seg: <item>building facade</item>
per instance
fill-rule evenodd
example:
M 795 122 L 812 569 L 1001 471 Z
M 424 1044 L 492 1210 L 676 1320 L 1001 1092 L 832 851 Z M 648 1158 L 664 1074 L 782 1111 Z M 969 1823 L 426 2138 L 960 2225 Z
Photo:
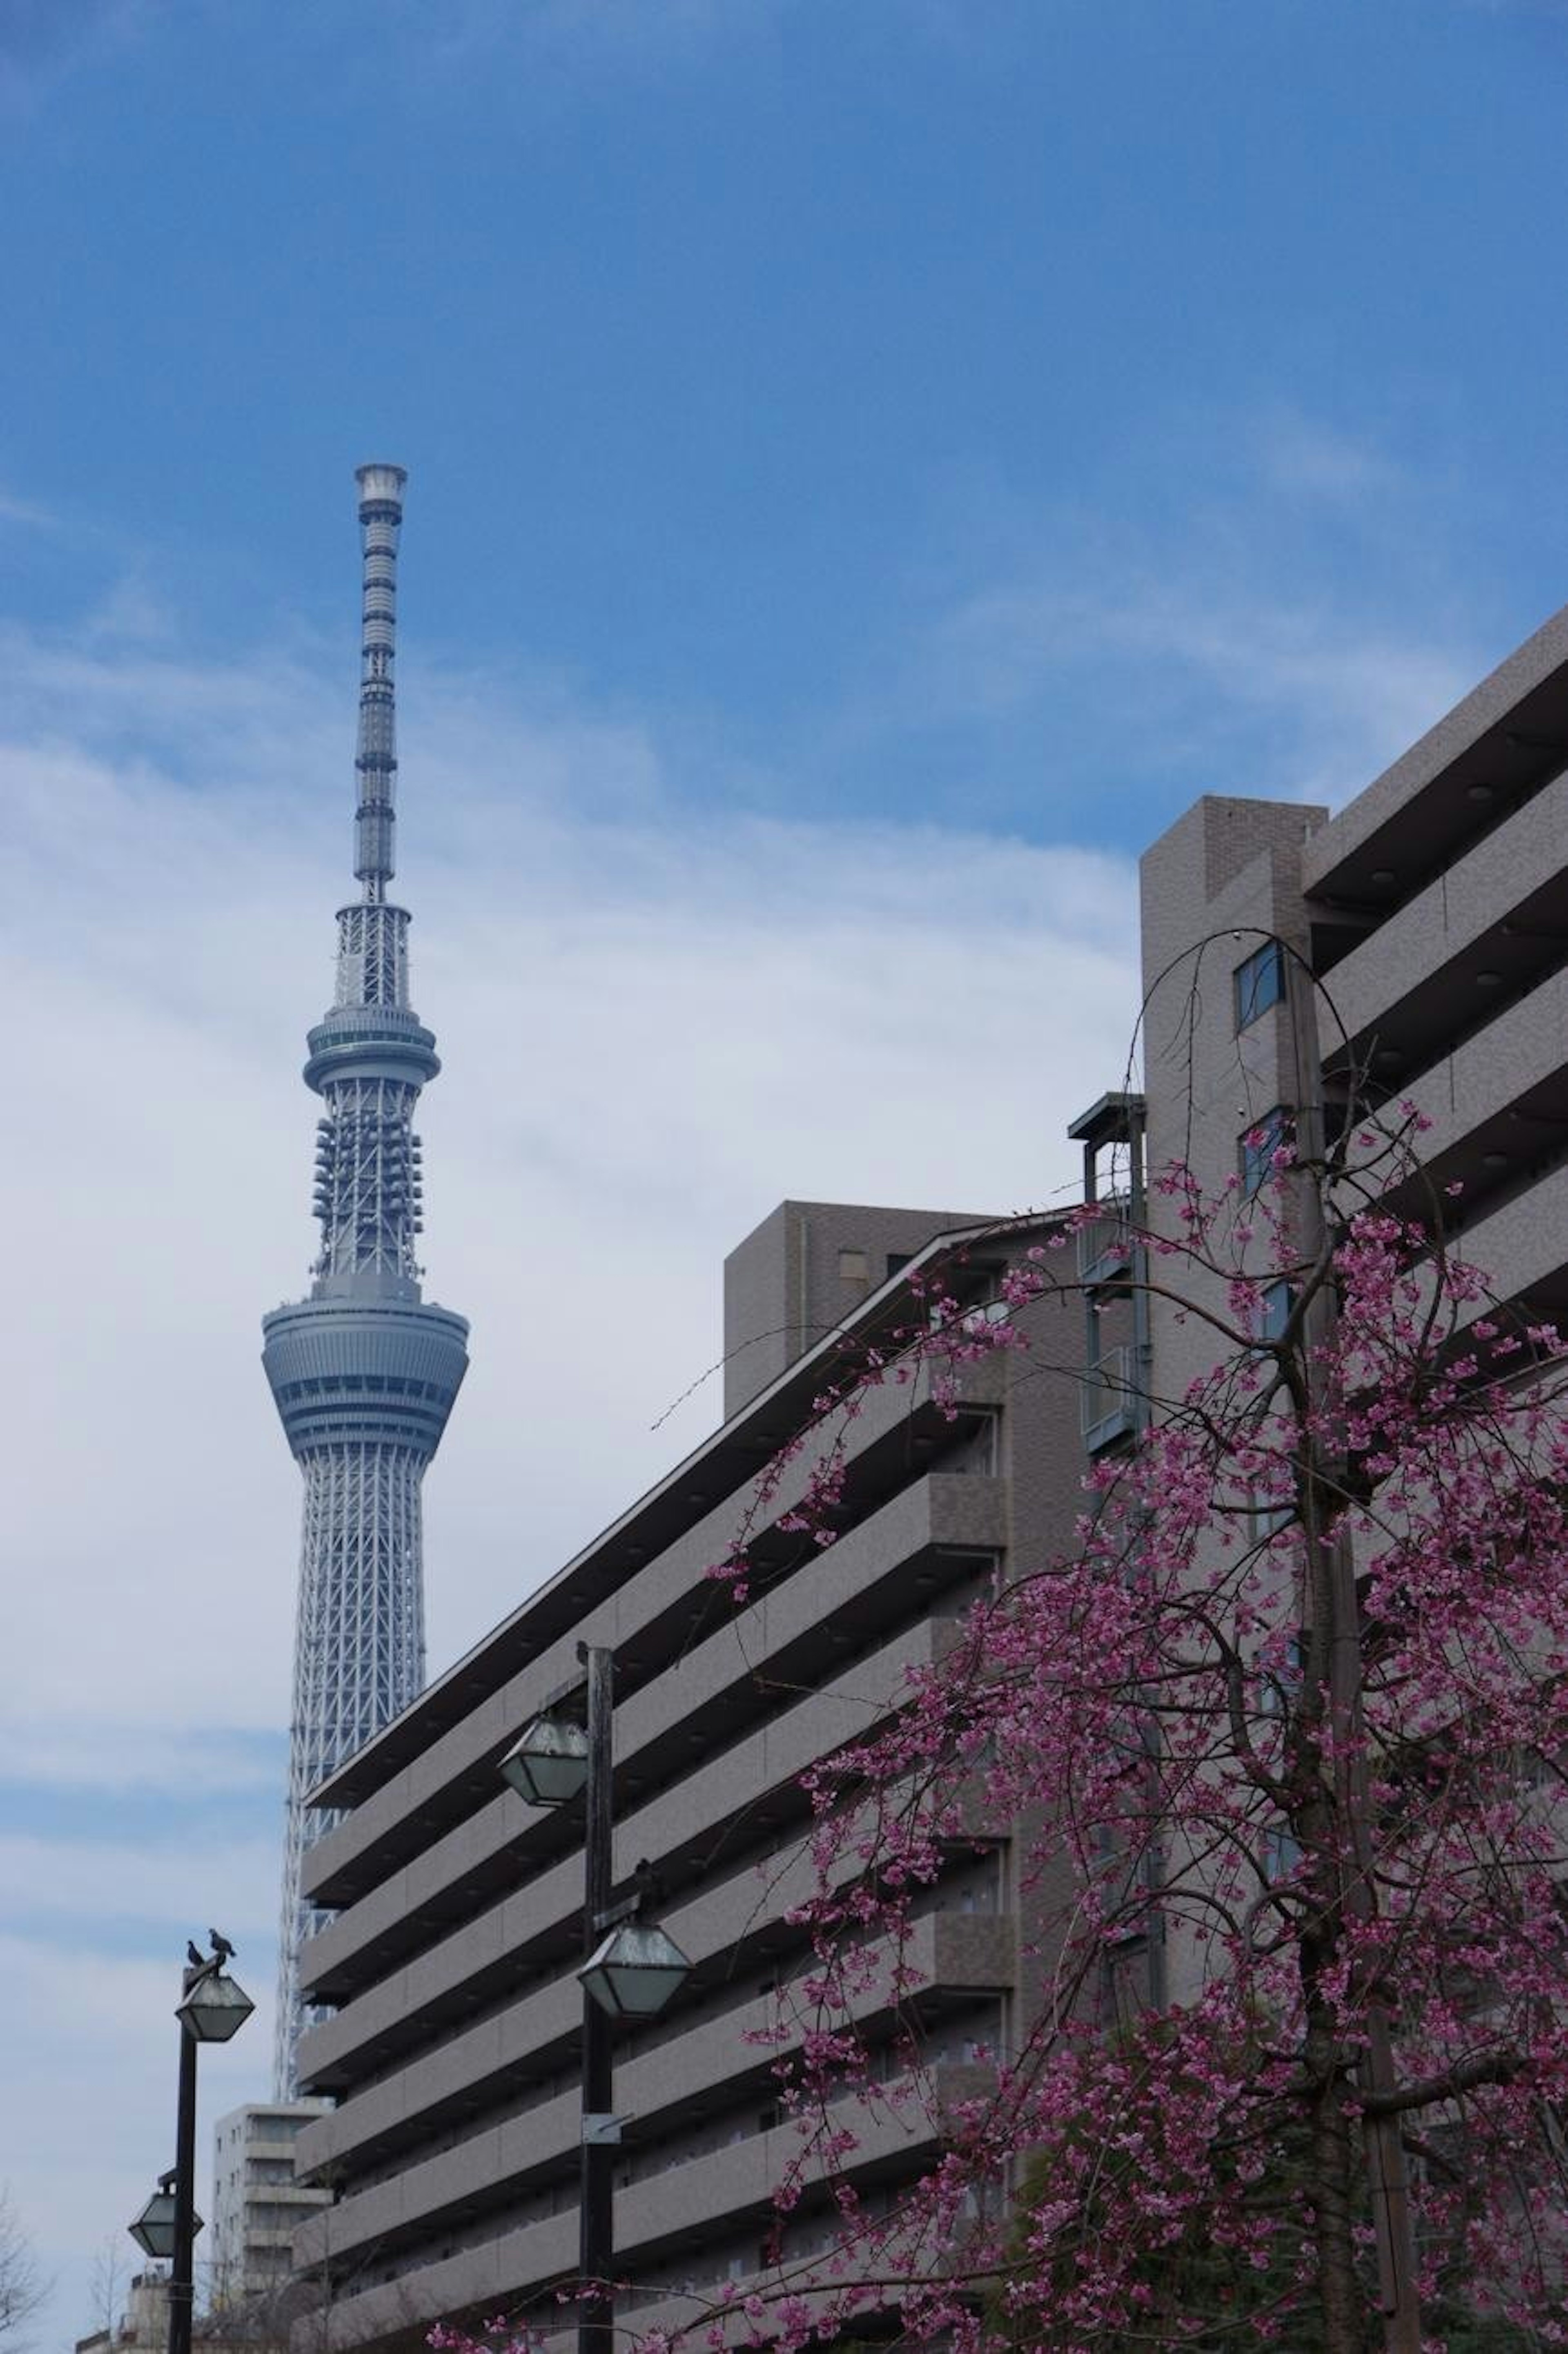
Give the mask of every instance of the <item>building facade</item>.
M 214 2211 L 207 2259 L 208 2306 L 217 2313 L 268 2304 L 285 2292 L 292 2275 L 291 2249 L 294 2233 L 311 2211 L 331 2204 L 332 2189 L 303 2184 L 296 2179 L 295 2147 L 300 2132 L 322 2112 L 323 2103 L 305 2101 L 284 2104 L 246 2104 L 218 2118 L 214 2132 Z
M 405 474 L 382 464 L 358 470 L 363 553 L 363 620 L 355 871 L 362 896 L 339 911 L 335 1003 L 309 1034 L 304 1079 L 323 1103 L 317 1127 L 314 1206 L 322 1238 L 309 1298 L 264 1318 L 263 1369 L 304 1482 L 281 1925 L 274 2094 L 284 2103 L 296 2093 L 295 2052 L 302 2021 L 297 1957 L 315 1917 L 300 1893 L 303 1853 L 323 1820 L 305 1804 L 310 1791 L 414 1699 L 425 1676 L 421 1489 L 467 1367 L 465 1320 L 423 1299 L 418 1253 L 421 1217 L 420 1140 L 412 1127 L 421 1089 L 440 1070 L 433 1036 L 409 1007 L 407 912 L 386 897 L 394 869 L 396 565 Z
M 298 2263 L 334 2280 L 334 2343 L 413 2342 L 434 2317 L 527 2308 L 546 2328 L 561 2324 L 552 2292 L 575 2268 L 579 2126 L 580 1813 L 532 1809 L 498 1780 L 497 1760 L 576 1665 L 580 1640 L 614 1649 L 617 1884 L 646 1859 L 660 1882 L 660 1919 L 694 1966 L 668 2014 L 618 2041 L 612 2106 L 625 2120 L 616 2171 L 616 2263 L 624 2319 L 644 2327 L 695 2316 L 704 2299 L 766 2270 L 773 2193 L 795 2142 L 776 2105 L 775 2052 L 751 2040 L 810 1963 L 806 1934 L 788 1914 L 810 1883 L 801 1770 L 888 1715 L 910 1670 L 941 1657 L 974 1596 L 991 1591 L 1015 1547 L 1033 1553 L 1066 1541 L 1081 1496 L 1076 1303 L 1040 1302 L 1028 1362 L 1001 1352 L 968 1370 L 951 1416 L 924 1385 L 874 1389 L 849 1429 L 841 1534 L 826 1552 L 788 1523 L 805 1460 L 747 1533 L 750 1598 L 742 1608 L 709 1574 L 744 1526 L 760 1470 L 842 1364 L 844 1344 L 910 1313 L 922 1272 L 955 1247 L 962 1313 L 984 1316 L 1003 1267 L 1044 1229 L 841 1205 L 785 1204 L 726 1266 L 730 1333 L 769 1337 L 735 1360 L 726 1425 L 325 1784 L 318 1796 L 344 1819 L 309 1853 L 306 1891 L 334 1919 L 307 1946 L 302 1976 L 312 1999 L 334 2009 L 302 2041 L 302 2080 L 338 2105 L 300 2136 L 300 2167 L 330 2172 L 339 2195 L 295 2240 Z M 1028 1975 L 1007 1838 L 963 1852 L 925 1899 L 916 1932 L 919 2034 L 943 2097 L 976 2092 L 1011 2036 L 1012 2007 Z M 889 2113 L 863 2132 L 855 2179 L 867 2200 L 885 2199 L 936 2150 L 937 2124 Z M 821 2189 L 789 2218 L 784 2261 L 810 2253 L 834 2227 Z M 875 2034 L 908 2026 L 889 2010 Z
M 1209 1190 L 1233 1173 L 1247 1182 L 1255 1144 L 1308 1123 L 1332 1132 L 1352 1104 L 1408 1103 L 1430 1123 L 1421 1137 L 1422 1179 L 1394 1199 L 1402 1212 L 1439 1222 L 1465 1257 L 1531 1320 L 1563 1320 L 1568 1305 L 1568 610 L 1554 618 L 1355 800 L 1333 815 L 1321 807 L 1210 798 L 1198 802 L 1144 857 L 1141 875 L 1149 1167 L 1185 1161 Z M 1205 1347 L 1201 1327 L 1155 1302 L 1152 1323 L 1154 1394 L 1177 1396 Z

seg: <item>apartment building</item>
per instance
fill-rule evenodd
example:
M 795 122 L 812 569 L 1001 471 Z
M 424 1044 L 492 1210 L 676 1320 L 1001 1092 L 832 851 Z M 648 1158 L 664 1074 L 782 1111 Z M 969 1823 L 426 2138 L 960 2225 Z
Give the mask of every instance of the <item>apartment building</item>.
M 669 2012 L 617 2042 L 613 2108 L 625 2120 L 616 2168 L 615 2232 L 622 2319 L 648 2328 L 693 2319 L 703 2299 L 763 2271 L 776 2186 L 797 2146 L 777 2106 L 773 2052 L 752 2041 L 806 1959 L 804 1934 L 787 1915 L 809 1886 L 801 1769 L 886 1718 L 910 1670 L 938 1659 L 966 1608 L 1018 1555 L 1065 1543 L 1081 1500 L 1083 1323 L 1076 1301 L 1037 1304 L 1028 1358 L 997 1352 L 965 1371 L 957 1413 L 945 1412 L 926 1384 L 876 1389 L 850 1426 L 841 1534 L 826 1551 L 784 1523 L 808 1471 L 802 1460 L 750 1532 L 746 1606 L 707 1574 L 741 1529 L 761 1470 L 863 1337 L 927 1310 L 913 1288 L 940 1258 L 967 1316 L 984 1316 L 1008 1257 L 1040 1241 L 1045 1225 L 844 1205 L 786 1203 L 726 1266 L 726 1419 L 720 1429 L 321 1787 L 318 1800 L 343 1815 L 309 1855 L 309 1895 L 337 1916 L 305 1952 L 309 1999 L 334 2007 L 301 2046 L 304 2085 L 337 2105 L 300 2134 L 300 2168 L 335 2187 L 335 2202 L 297 2233 L 295 2261 L 330 2285 L 332 2342 L 345 2346 L 415 2343 L 432 2319 L 530 2308 L 545 2327 L 563 2325 L 552 2291 L 576 2271 L 580 2089 L 577 2045 L 583 1872 L 580 1811 L 533 1809 L 498 1779 L 497 1763 L 532 1715 L 577 1674 L 579 1641 L 614 1648 L 617 1885 L 647 1859 L 660 1884 L 659 1919 L 694 1966 Z M 914 1955 L 924 2056 L 944 2097 L 973 2094 L 1007 2042 L 1027 1971 L 1008 1837 L 963 1850 L 924 1900 Z M 862 2118 L 853 2174 L 867 2200 L 883 2200 L 937 2152 L 940 2122 L 908 2111 Z M 789 2218 L 786 2259 L 826 2243 L 833 2222 L 821 2191 Z M 1126 1402 L 1092 1387 L 1097 1446 L 1127 1433 Z
M 300 2132 L 325 2107 L 323 2102 L 249 2103 L 219 2117 L 214 2130 L 214 2215 L 207 2261 L 209 2305 L 217 2311 L 276 2298 L 291 2280 L 292 2235 L 308 2211 L 331 2202 L 331 2189 L 309 2186 L 295 2179 L 294 2147 Z
M 1399 1206 L 1442 1222 L 1505 1300 L 1560 1321 L 1568 1307 L 1568 609 L 1556 616 L 1344 809 L 1211 798 L 1201 801 L 1144 856 L 1141 879 L 1148 1151 L 1150 1169 L 1184 1160 L 1210 1188 L 1234 1171 L 1246 1183 L 1272 1140 L 1302 1117 L 1333 1125 L 1350 1099 L 1411 1101 L 1432 1123 L 1422 1138 L 1424 1181 Z M 1151 1333 L 1155 1394 L 1177 1395 L 1206 1344 L 1201 1328 L 1155 1303 Z

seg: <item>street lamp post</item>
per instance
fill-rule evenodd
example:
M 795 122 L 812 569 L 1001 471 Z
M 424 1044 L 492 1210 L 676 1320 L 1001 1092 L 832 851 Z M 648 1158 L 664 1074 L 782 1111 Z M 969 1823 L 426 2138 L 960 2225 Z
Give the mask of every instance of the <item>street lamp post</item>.
M 582 2125 L 579 2166 L 579 2308 L 578 2354 L 611 2354 L 613 2340 L 613 2170 L 619 2137 L 612 2113 L 611 2019 L 585 1987 L 582 2000 Z M 612 1883 L 613 1652 L 597 1645 L 587 1650 L 587 1773 L 584 1838 L 584 1964 L 589 1962 L 597 1944 L 597 1923 L 609 1906 Z
M 129 2229 L 146 2254 L 171 2259 L 167 2354 L 191 2354 L 194 2308 L 194 2239 L 201 2225 L 195 2210 L 195 2180 L 197 2045 L 228 2041 L 251 2013 L 254 2004 L 223 1967 L 235 1947 L 216 1931 L 208 1931 L 212 1952 L 205 1957 L 190 1944 L 176 2014 L 180 2028 L 175 2164 Z
M 547 1808 L 585 1797 L 581 2056 L 581 2137 L 579 2168 L 578 2354 L 613 2354 L 613 2172 L 621 2121 L 613 2114 L 612 2032 L 616 2018 L 647 2019 L 658 2015 L 689 1973 L 691 1964 L 662 1929 L 637 1919 L 648 1885 L 641 1867 L 632 1894 L 612 1903 L 613 1652 L 609 1648 L 578 1643 L 578 1656 L 586 1670 L 585 1723 L 546 1711 L 533 1720 L 499 1766 L 505 1780 L 531 1804 Z

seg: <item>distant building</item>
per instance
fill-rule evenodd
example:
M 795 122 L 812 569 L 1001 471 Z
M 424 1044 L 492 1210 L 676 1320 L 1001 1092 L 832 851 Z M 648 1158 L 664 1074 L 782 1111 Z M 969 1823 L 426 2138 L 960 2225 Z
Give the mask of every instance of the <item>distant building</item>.
M 74 2354 L 164 2354 L 168 2338 L 169 2279 L 166 2270 L 154 2266 L 131 2277 L 124 2309 L 117 2322 L 75 2341 Z M 194 2325 L 192 2354 L 216 2354 L 216 2345 L 198 2313 Z
M 291 2235 L 312 2211 L 330 2202 L 331 2190 L 308 2187 L 295 2181 L 294 2147 L 301 2131 L 319 2116 L 324 2103 L 306 2100 L 285 2104 L 246 2104 L 217 2120 L 214 2140 L 214 2211 L 209 2241 L 204 2252 L 208 2302 L 217 2314 L 275 2297 L 290 2280 Z

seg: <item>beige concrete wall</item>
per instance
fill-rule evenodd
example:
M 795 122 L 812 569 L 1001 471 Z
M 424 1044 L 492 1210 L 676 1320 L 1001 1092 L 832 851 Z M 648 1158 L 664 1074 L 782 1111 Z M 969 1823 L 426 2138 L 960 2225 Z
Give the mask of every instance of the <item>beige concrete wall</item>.
M 567 2212 L 503 2233 L 336 2301 L 330 2316 L 331 2343 L 334 2348 L 363 2344 L 494 2302 L 516 2303 L 514 2285 L 518 2280 L 544 2281 L 568 2270 L 575 2258 L 576 2216 Z M 762 2226 L 771 2216 L 772 2191 L 800 2150 L 794 2129 L 785 2125 L 619 2193 L 614 2212 L 618 2262 L 634 2267 L 637 2251 L 703 2221 L 752 2213 Z M 942 2110 L 980 2094 L 992 2077 L 990 2069 L 974 2066 L 939 2070 L 933 2080 L 938 2106 L 857 2111 L 855 2168 L 870 2168 L 897 2158 L 914 2164 L 940 2147 Z
M 1237 1172 L 1240 1138 L 1276 1107 L 1297 1101 L 1296 1045 L 1285 1005 L 1276 1006 L 1236 1032 L 1234 971 L 1272 935 L 1304 957 L 1308 949 L 1307 915 L 1299 886 L 1302 847 L 1322 821 L 1322 812 L 1306 805 L 1202 801 L 1145 854 L 1141 868 L 1150 1225 L 1155 1232 L 1182 1239 L 1174 1207 L 1152 1181 L 1175 1163 L 1192 1171 L 1212 1196 Z M 1183 1257 L 1153 1262 L 1152 1282 L 1183 1296 L 1150 1300 L 1150 1326 L 1157 1400 L 1174 1401 L 1216 1358 L 1217 1337 L 1194 1309 L 1230 1321 L 1222 1281 L 1203 1279 Z M 1256 1225 L 1237 1200 L 1224 1223 Z M 1262 1235 L 1250 1252 L 1239 1251 L 1243 1263 L 1262 1264 Z
M 590 1602 L 567 1633 L 542 1647 L 524 1669 L 496 1688 L 477 1691 L 474 1705 L 459 1723 L 313 1845 L 305 1861 L 307 1894 L 330 1887 L 334 1873 L 396 1829 L 448 1811 L 470 1811 L 462 1793 L 494 1760 L 556 1688 L 580 1675 L 576 1649 L 578 1639 L 623 1649 L 643 1636 L 673 1604 L 703 1583 L 710 1564 L 725 1557 L 754 1500 L 754 1484 L 725 1494 L 674 1543 L 651 1560 L 602 1602 Z M 861 1457 L 880 1442 L 894 1440 L 930 1396 L 929 1380 L 924 1377 L 908 1388 L 892 1383 L 866 1394 L 853 1432 L 853 1452 Z M 963 1385 L 967 1403 L 999 1403 L 1006 1394 L 1010 1367 L 994 1359 L 968 1369 Z M 808 1450 L 785 1470 L 763 1528 L 790 1510 L 803 1495 L 816 1458 Z M 306 1969 L 318 1964 L 322 1948 L 315 1940 L 305 1950 Z
M 726 1258 L 724 1269 L 724 1405 L 726 1418 L 735 1415 L 794 1361 L 841 1325 L 885 1278 L 889 1256 L 912 1257 L 938 1234 L 988 1222 L 995 1214 L 895 1209 L 789 1200 L 782 1203 Z M 844 1271 L 844 1256 L 864 1265 L 864 1274 Z
M 808 1698 L 616 1825 L 615 1874 L 625 1879 L 641 1858 L 659 1859 L 701 1827 L 715 1824 L 784 1783 L 793 1784 L 813 1760 L 869 1729 L 896 1697 L 911 1667 L 932 1664 L 943 1638 L 939 1625 L 927 1619 L 906 1630 Z M 548 1869 L 389 1976 L 312 2033 L 303 2062 L 315 2071 L 408 2030 L 425 2007 L 537 1940 L 543 1928 L 570 1920 L 581 1905 L 581 1861 L 574 1854 Z
M 895 1565 L 931 1544 L 987 1547 L 1001 1543 L 1005 1532 L 1004 1499 L 998 1481 L 934 1474 L 903 1491 L 797 1575 L 740 1612 L 715 1588 L 716 1631 L 617 1708 L 617 1765 L 630 1766 L 648 1746 L 686 1720 L 698 1724 L 705 1703 L 763 1673 L 780 1649 Z M 537 1812 L 497 1780 L 497 1796 L 312 1940 L 304 1979 L 332 1970 L 390 1924 L 415 1920 L 434 1897 L 514 1843 Z M 748 1755 L 690 1775 L 671 1797 L 697 1821 L 720 1820 L 739 1785 L 734 1776 L 752 1760 Z M 547 1691 L 548 1654 L 537 1675 L 524 1679 L 519 1712 L 503 1731 L 514 1737 Z M 641 1809 L 623 1825 L 623 1841 L 650 1840 L 670 1809 Z M 549 1881 L 533 1885 L 530 1901 L 542 1921 L 552 1893 Z M 573 1908 L 565 1887 L 560 1911 L 546 1917 L 565 1917 Z
M 1351 1040 L 1362 1040 L 1375 1034 L 1381 1017 L 1452 959 L 1461 956 L 1562 866 L 1568 845 L 1568 779 L 1564 773 L 1482 838 L 1454 865 L 1392 914 L 1333 969 L 1326 985 L 1334 1013 Z M 1332 1047 L 1330 1024 L 1323 1024 L 1323 1050 Z M 1472 1000 L 1474 1012 L 1484 1012 L 1484 999 Z
M 514 2116 L 491 2124 L 340 2204 L 300 2231 L 295 2243 L 299 2262 L 313 2264 L 330 2249 L 345 2259 L 440 2211 L 483 2196 L 502 2182 L 524 2182 L 567 2172 L 575 2161 L 581 2102 L 576 2087 Z M 746 1999 L 644 2052 L 622 2052 L 615 2069 L 613 2107 L 636 2122 L 637 2140 L 627 2147 L 630 2166 L 652 2136 L 676 2134 L 693 2087 L 732 2087 L 737 2104 L 750 2084 L 753 2104 L 769 2098 L 771 2062 L 800 2049 L 800 2022 L 784 2012 L 784 2041 L 764 2045 L 758 2041 L 782 2020 L 777 1998 L 770 1995 Z M 932 1916 L 917 1923 L 902 1961 L 917 1978 L 951 1990 L 999 1991 L 1011 1983 L 1014 1966 L 1015 1924 L 1009 1915 Z M 855 2007 L 862 2016 L 885 2006 L 885 1992 L 878 1989 Z M 574 2019 L 581 1999 L 571 1979 Z

